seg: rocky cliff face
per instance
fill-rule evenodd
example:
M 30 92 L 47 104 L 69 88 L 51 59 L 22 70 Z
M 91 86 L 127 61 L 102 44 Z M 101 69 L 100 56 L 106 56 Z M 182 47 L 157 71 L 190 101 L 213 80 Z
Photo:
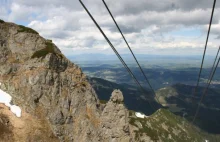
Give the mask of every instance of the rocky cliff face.
M 51 41 L 43 38 L 35 31 L 31 29 L 11 23 L 0 22 L 0 75 L 1 89 L 10 94 L 13 98 L 13 103 L 21 107 L 23 112 L 30 114 L 35 119 L 43 123 L 38 125 L 45 125 L 59 141 L 91 142 L 96 142 L 123 141 L 127 142 L 132 140 L 129 127 L 127 111 L 123 104 L 123 97 L 121 92 L 117 90 L 113 92 L 111 100 L 105 105 L 100 104 L 96 94 L 91 86 L 87 81 L 85 76 L 77 65 L 71 63 Z M 42 133 L 43 137 L 37 137 L 40 139 L 31 141 L 46 141 L 45 137 L 52 137 L 50 133 Z M 40 132 L 36 129 L 26 137 L 26 142 L 31 135 L 35 135 Z
M 171 113 L 165 110 L 160 110 L 147 118 L 138 118 L 133 111 L 128 111 L 123 104 L 124 99 L 121 91 L 117 90 L 113 91 L 110 100 L 104 104 L 99 101 L 95 92 L 78 66 L 70 62 L 52 42 L 43 38 L 35 31 L 31 29 L 11 23 L 6 23 L 0 20 L 0 89 L 10 94 L 13 98 L 13 103 L 21 107 L 22 111 L 22 118 L 15 117 L 6 107 L 0 104 L 0 141 L 6 142 L 55 142 L 59 141 L 64 142 L 127 142 L 142 141 L 146 142 L 159 141 L 161 142 L 166 141 L 194 141 L 198 142 L 205 141 L 205 138 L 212 138 L 207 134 L 203 134 L 198 131 L 185 120 L 175 116 Z

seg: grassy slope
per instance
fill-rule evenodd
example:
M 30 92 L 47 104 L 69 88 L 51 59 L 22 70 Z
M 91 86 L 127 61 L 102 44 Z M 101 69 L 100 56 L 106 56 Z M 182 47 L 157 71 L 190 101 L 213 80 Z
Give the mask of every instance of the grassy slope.
M 194 99 L 192 94 L 194 87 L 180 84 L 178 84 L 173 86 L 164 88 L 157 91 L 157 95 L 160 96 L 160 102 L 161 104 L 165 104 L 168 106 L 169 110 L 178 115 L 183 116 L 183 114 L 186 114 L 185 117 L 187 120 L 191 121 L 195 113 L 196 109 L 198 105 L 196 104 L 198 103 L 200 99 L 200 95 L 201 95 L 204 89 L 203 87 L 199 87 L 198 92 Z M 219 103 L 220 99 L 218 90 L 214 89 L 209 89 L 208 93 L 202 103 L 202 105 L 195 124 L 199 127 L 208 132 L 215 134 L 219 134 L 220 130 L 219 131 L 220 125 L 220 121 L 219 123 L 220 115 L 220 105 Z
M 142 124 L 142 128 L 136 131 L 136 140 L 139 141 L 141 140 L 141 135 L 142 137 L 144 133 L 151 138 L 151 140 L 155 141 L 159 141 L 160 140 L 164 142 L 202 142 L 206 140 L 213 141 L 218 141 L 216 140 L 220 138 L 219 137 L 202 132 L 197 128 L 192 125 L 186 120 L 180 117 L 175 115 L 169 111 L 165 109 L 160 109 L 152 115 L 147 118 L 144 119 L 138 118 L 133 115 L 130 116 L 130 124 L 136 126 L 137 126 L 136 122 L 140 122 Z M 133 113 L 132 111 L 130 114 Z

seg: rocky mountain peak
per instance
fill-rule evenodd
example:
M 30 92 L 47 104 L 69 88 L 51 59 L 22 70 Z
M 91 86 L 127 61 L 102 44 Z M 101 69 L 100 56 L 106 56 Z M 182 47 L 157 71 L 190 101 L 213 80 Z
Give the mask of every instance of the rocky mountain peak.
M 126 141 L 131 139 L 129 132 L 127 110 L 122 103 L 123 101 L 123 95 L 119 90 L 115 90 L 112 94 L 111 99 L 103 109 L 100 106 L 96 93 L 86 79 L 86 77 L 78 66 L 70 62 L 61 52 L 51 40 L 47 40 L 42 37 L 35 31 L 29 28 L 11 23 L 4 22 L 0 22 L 0 75 L 1 89 L 12 96 L 13 103 L 20 106 L 23 112 L 30 114 L 34 118 L 45 124 L 50 130 L 60 141 L 74 141 L 78 142 L 99 141 Z M 44 133 L 44 137 L 51 137 L 51 134 Z M 45 141 L 43 140 L 39 137 L 39 141 Z
M 112 95 L 110 99 L 110 101 L 114 102 L 114 103 L 118 102 L 116 103 L 122 103 L 124 100 L 124 98 L 121 91 L 119 90 L 114 90 L 112 93 Z
M 109 102 L 106 105 L 101 115 L 101 126 L 104 132 L 105 139 L 109 137 L 114 141 L 126 142 L 131 141 L 131 137 L 130 133 L 128 117 L 128 111 L 125 107 L 123 103 L 123 96 L 121 91 L 119 90 L 114 90 L 111 97 Z

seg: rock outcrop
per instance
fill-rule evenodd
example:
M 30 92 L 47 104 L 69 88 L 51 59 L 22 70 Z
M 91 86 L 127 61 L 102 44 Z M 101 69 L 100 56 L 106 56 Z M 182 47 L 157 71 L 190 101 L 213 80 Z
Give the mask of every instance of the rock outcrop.
M 27 112 L 34 118 L 45 123 L 51 131 L 55 137 L 59 138 L 60 141 L 91 142 L 128 141 L 133 141 L 130 135 L 127 111 L 123 104 L 123 97 L 121 91 L 114 91 L 111 99 L 104 107 L 104 111 L 99 101 L 95 92 L 89 83 L 87 82 L 86 77 L 78 66 L 70 62 L 52 42 L 43 38 L 35 31 L 31 29 L 11 23 L 1 22 L 0 25 L 0 75 L 1 89 L 10 94 L 13 98 L 13 103 L 21 107 L 23 111 Z M 44 135 L 50 135 L 45 133 Z
M 125 107 L 123 103 L 123 96 L 121 91 L 117 90 L 115 90 L 112 94 L 112 95 L 109 102 L 106 105 L 101 115 L 101 124 L 102 130 L 104 133 L 104 138 L 107 139 L 111 138 L 113 140 L 111 141 L 119 142 L 117 141 L 124 142 L 128 142 L 131 140 L 130 135 L 129 125 L 128 116 L 129 115 L 128 111 Z
M 164 110 L 157 111 L 155 114 L 146 118 L 137 118 L 134 111 L 128 111 L 124 105 L 124 99 L 121 91 L 117 90 L 113 91 L 111 98 L 106 104 L 100 103 L 95 92 L 78 66 L 70 62 L 52 42 L 43 38 L 35 31 L 29 28 L 11 23 L 7 23 L 1 20 L 0 21 L 0 89 L 11 95 L 13 99 L 13 104 L 20 106 L 22 110 L 22 115 L 20 119 L 16 117 L 5 107 L 0 105 L 0 141 L 15 142 L 54 142 L 58 141 L 65 142 L 126 142 L 143 141 L 147 142 L 156 141 L 179 141 L 183 140 L 190 141 L 201 141 L 209 135 L 201 135 L 197 130 L 183 119 L 175 116 L 169 112 Z

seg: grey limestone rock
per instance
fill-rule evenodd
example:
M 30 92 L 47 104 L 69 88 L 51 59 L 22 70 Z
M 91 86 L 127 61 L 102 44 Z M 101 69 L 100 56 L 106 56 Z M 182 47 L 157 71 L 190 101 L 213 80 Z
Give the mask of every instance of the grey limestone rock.
M 110 101 L 115 102 L 116 102 L 120 103 L 124 101 L 124 98 L 121 91 L 119 90 L 114 90 L 110 99 Z
M 48 125 L 54 135 L 59 138 L 60 141 L 71 142 L 69 141 L 80 142 L 128 142 L 132 141 L 131 133 L 129 128 L 128 117 L 128 112 L 123 103 L 123 94 L 118 90 L 114 91 L 110 100 L 105 107 L 101 109 L 96 93 L 86 79 L 86 77 L 78 66 L 70 62 L 52 42 L 41 37 L 39 34 L 28 31 L 21 31 L 21 27 L 12 23 L 0 23 L 0 82 L 2 83 L 1 88 L 13 97 L 13 102 L 34 117 L 46 120 L 44 125 Z

